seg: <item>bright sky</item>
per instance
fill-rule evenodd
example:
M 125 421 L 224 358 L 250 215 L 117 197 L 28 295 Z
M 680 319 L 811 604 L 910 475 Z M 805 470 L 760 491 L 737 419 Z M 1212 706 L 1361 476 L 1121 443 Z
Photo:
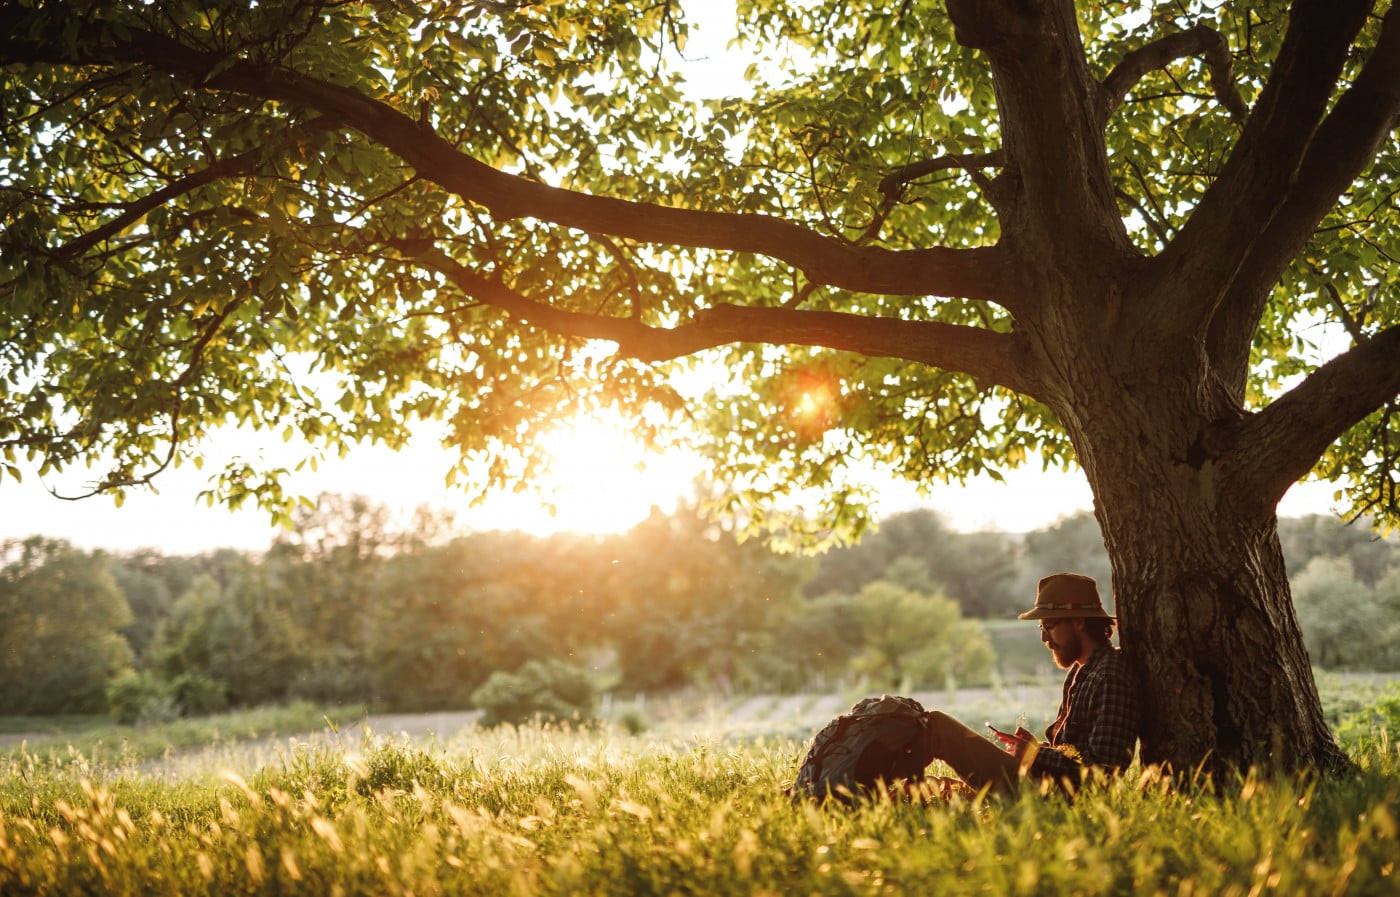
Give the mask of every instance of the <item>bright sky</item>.
M 680 497 L 689 495 L 703 462 L 689 455 L 650 456 L 629 434 L 594 421 L 563 429 L 551 439 L 556 459 L 553 481 L 546 489 L 558 512 L 552 515 L 541 506 L 540 495 L 529 493 L 493 495 L 485 504 L 471 509 L 460 491 L 445 488 L 443 479 L 452 457 L 431 438 L 423 438 L 398 454 L 379 447 L 361 447 L 344 459 L 324 463 L 315 474 L 299 474 L 293 484 L 306 496 L 327 492 L 366 495 L 398 512 L 404 522 L 417 506 L 453 511 L 459 525 L 470 530 L 517 529 L 541 535 L 559 531 L 598 533 L 625 530 L 645 518 L 654 504 L 670 512 Z M 264 512 L 211 507 L 196 498 L 218 461 L 236 453 L 255 456 L 259 448 L 278 463 L 285 463 L 287 448 L 276 434 L 231 433 L 210 447 L 211 460 L 201 473 L 190 466 L 169 470 L 158 479 L 160 494 L 132 493 L 120 509 L 106 496 L 71 503 L 50 496 L 31 469 L 21 485 L 9 480 L 0 485 L 0 541 L 36 534 L 62 538 L 82 547 L 122 551 L 152 546 L 168 554 L 190 554 L 222 546 L 261 551 L 275 535 Z M 928 498 L 918 498 L 912 485 L 871 473 L 871 482 L 877 484 L 882 515 L 922 506 L 938 510 L 959 530 L 1029 531 L 1092 507 L 1090 492 L 1082 474 L 1045 474 L 1026 468 L 1009 473 L 1004 484 L 982 477 L 963 487 L 936 487 Z M 1332 486 L 1311 482 L 1294 487 L 1279 508 L 1286 515 L 1328 512 Z M 77 491 L 81 477 L 62 482 L 50 478 L 48 486 Z
M 556 438 L 555 470 L 544 496 L 555 503 L 555 515 L 544 509 L 538 493 L 498 494 L 472 509 L 460 492 L 443 486 L 450 455 L 426 437 L 398 454 L 379 447 L 356 448 L 346 459 L 323 464 L 315 474 L 299 474 L 293 482 L 306 495 L 330 492 L 365 494 L 407 516 L 417 506 L 453 511 L 460 525 L 473 529 L 520 529 L 542 535 L 555 531 L 602 532 L 625 530 L 645 518 L 654 504 L 669 512 L 690 490 L 703 462 L 686 455 L 650 456 L 629 435 L 596 422 L 577 426 Z M 169 554 L 191 553 L 214 547 L 266 548 L 274 534 L 264 513 L 253 509 L 233 511 L 195 499 L 214 464 L 212 460 L 201 473 L 188 466 L 163 473 L 158 481 L 160 494 L 132 493 L 120 509 L 106 496 L 74 502 L 52 498 L 34 475 L 27 473 L 25 482 L 0 484 L 0 540 L 34 534 L 60 537 L 86 548 L 129 549 L 154 546 Z M 1083 477 L 1012 474 L 1006 487 L 984 480 L 963 489 L 940 489 L 930 501 L 919 501 L 910 485 L 891 482 L 879 491 L 886 513 L 923 505 L 938 508 L 959 529 L 1031 530 L 1091 505 Z M 240 433 L 221 443 L 238 442 L 249 455 L 261 441 L 266 455 L 282 463 L 286 449 L 277 435 Z M 66 486 L 50 478 L 47 486 Z
M 360 447 L 343 460 L 324 463 L 315 474 L 299 474 L 291 485 L 303 495 L 324 493 L 364 494 L 406 515 L 419 506 L 453 511 L 461 526 L 473 529 L 519 529 L 541 535 L 556 531 L 603 532 L 624 530 L 645 518 L 654 504 L 669 512 L 681 496 L 689 495 L 704 466 L 698 458 L 684 454 L 650 455 L 614 422 L 591 421 L 563 427 L 551 437 L 556 469 L 543 497 L 555 504 L 555 514 L 545 509 L 538 493 L 501 494 L 472 509 L 460 493 L 443 485 L 451 457 L 430 434 L 398 454 L 379 447 Z M 66 539 L 81 547 L 120 550 L 154 547 L 173 555 L 222 547 L 257 550 L 267 547 L 274 535 L 265 513 L 251 508 L 235 512 L 196 500 L 209 474 L 234 455 L 267 457 L 272 464 L 291 466 L 296 460 L 276 433 L 221 433 L 208 448 L 210 459 L 201 472 L 189 466 L 164 472 L 157 481 L 160 494 L 132 493 L 120 509 L 106 496 L 73 503 L 52 497 L 47 488 L 69 493 L 81 491 L 82 475 L 40 482 L 34 467 L 25 468 L 25 482 L 0 481 L 0 540 L 37 534 Z M 1092 507 L 1091 494 L 1082 474 L 1043 474 L 1030 467 L 1008 474 L 1005 484 L 982 478 L 962 487 L 936 487 L 930 496 L 918 498 L 912 485 L 871 472 L 883 515 L 924 505 L 943 513 L 957 530 L 1028 531 Z M 689 77 L 711 95 L 743 90 L 740 74 L 748 61 L 726 54 L 735 11 L 732 0 L 706 0 L 688 5 L 700 19 L 685 52 L 693 61 Z M 1284 515 L 1328 512 L 1332 486 L 1317 483 L 1294 487 L 1279 508 Z

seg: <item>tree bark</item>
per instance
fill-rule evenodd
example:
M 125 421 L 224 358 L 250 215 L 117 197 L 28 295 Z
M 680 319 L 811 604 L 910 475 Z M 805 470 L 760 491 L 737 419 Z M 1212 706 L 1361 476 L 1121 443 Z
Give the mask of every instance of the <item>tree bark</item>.
M 1308 656 L 1294 612 L 1273 511 L 1249 511 L 1250 504 L 1231 502 L 1225 496 L 1184 494 L 1180 490 L 1145 489 L 1139 480 L 1099 483 L 1097 512 L 1114 570 L 1114 586 L 1124 645 L 1144 696 L 1142 759 L 1187 773 L 1202 759 L 1213 777 L 1254 767 L 1276 770 L 1304 768 L 1334 769 L 1346 763 L 1325 723 Z
M 1332 769 L 1347 763 L 1326 725 L 1295 613 L 1277 533 L 1274 445 L 1260 436 L 1278 416 L 1251 415 L 1243 405 L 1245 372 L 1235 353 L 1212 354 L 1211 319 L 1255 245 L 1275 250 L 1248 268 L 1255 282 L 1272 284 L 1293 252 L 1370 156 L 1391 118 L 1394 52 L 1386 42 L 1319 131 L 1330 93 L 1369 4 L 1348 1 L 1336 13 L 1315 0 L 1296 3 L 1282 59 L 1219 180 L 1165 253 L 1148 259 L 1128 244 L 1113 199 L 1100 118 L 1086 114 L 1107 104 L 1102 86 L 1090 85 L 1070 0 L 1026 4 L 949 2 L 961 42 L 985 51 L 995 80 L 1007 173 L 999 200 L 1002 244 L 1016 261 L 1018 301 L 1011 307 L 1027 343 L 1028 392 L 1047 403 L 1063 423 L 1095 495 L 1096 511 L 1111 561 L 1122 640 L 1144 696 L 1142 758 L 1188 775 L 1203 768 L 1216 777 L 1254 767 Z M 1308 464 L 1365 409 L 1342 408 L 1336 419 L 1302 434 L 1294 421 L 1287 440 L 1309 442 Z M 1291 211 L 1287 240 L 1256 237 L 1282 207 Z M 1246 289 L 1240 334 L 1253 332 L 1260 308 Z M 1354 388 L 1366 361 L 1359 354 L 1343 376 Z M 1299 393 L 1295 405 L 1317 413 L 1322 396 Z M 1382 389 L 1390 378 L 1370 376 Z
M 1182 352 L 1170 334 L 1156 334 L 1160 347 L 1150 350 L 1151 334 L 1134 338 L 1122 328 L 1097 334 L 1085 329 L 1084 317 L 1071 315 L 1040 323 L 1052 337 L 1037 342 L 1046 369 L 1057 374 L 1046 392 L 1069 433 L 1093 490 L 1095 507 L 1113 569 L 1113 590 L 1123 647 L 1138 680 L 1143 700 L 1141 757 L 1145 763 L 1164 764 L 1185 777 L 1203 770 L 1216 780 L 1255 767 L 1276 771 L 1341 768 L 1348 763 L 1328 730 L 1295 612 L 1277 531 L 1276 501 L 1258 496 L 1260 477 L 1239 475 L 1235 454 L 1219 459 L 1206 450 L 1212 431 L 1245 416 L 1204 360 L 1202 349 Z M 1075 307 L 1074 297 L 1063 297 L 1051 305 Z M 1134 300 L 1129 284 L 1111 288 Z

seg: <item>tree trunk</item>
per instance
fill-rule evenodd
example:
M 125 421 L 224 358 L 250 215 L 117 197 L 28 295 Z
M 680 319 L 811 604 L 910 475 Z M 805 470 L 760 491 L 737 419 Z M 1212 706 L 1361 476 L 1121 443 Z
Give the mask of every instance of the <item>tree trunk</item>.
M 1219 390 L 1211 391 L 1208 363 L 1182 364 L 1178 351 L 1151 351 L 1142 343 L 1107 349 L 1096 366 L 1092 352 L 1061 360 L 1071 370 L 1077 411 L 1061 413 L 1095 493 L 1096 512 L 1112 564 L 1114 594 L 1123 646 L 1138 679 L 1143 699 L 1142 758 L 1145 763 L 1166 764 L 1185 776 L 1202 766 L 1215 779 L 1254 767 L 1272 770 L 1335 769 L 1348 763 L 1327 727 L 1292 602 L 1273 503 L 1247 493 L 1225 460 L 1209 458 L 1200 447 L 1214 422 L 1233 412 Z
M 1142 752 L 1144 762 L 1170 764 L 1179 770 L 1203 757 L 1213 775 L 1254 766 L 1283 769 L 1306 767 L 1330 769 L 1346 762 L 1324 721 L 1319 697 L 1294 611 L 1273 514 L 1245 514 L 1234 502 L 1220 502 L 1207 520 L 1197 514 L 1153 514 L 1132 488 L 1114 490 L 1115 513 L 1098 513 L 1112 562 L 1123 644 L 1141 684 L 1144 701 Z

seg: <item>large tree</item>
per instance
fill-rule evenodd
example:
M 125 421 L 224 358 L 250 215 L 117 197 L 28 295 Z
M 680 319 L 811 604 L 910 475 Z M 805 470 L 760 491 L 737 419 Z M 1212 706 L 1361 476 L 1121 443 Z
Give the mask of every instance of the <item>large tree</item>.
M 1276 531 L 1276 502 L 1310 470 L 1338 480 L 1355 507 L 1396 518 L 1400 328 L 1396 326 L 1396 117 L 1400 104 L 1400 8 L 1367 0 L 1174 2 L 740 0 L 741 31 L 754 47 L 753 95 L 693 103 L 673 74 L 686 32 L 678 0 L 584 3 L 117 0 L 105 3 L 0 1 L 4 321 L 0 437 L 10 463 L 28 453 L 49 471 L 88 461 L 108 464 L 95 489 L 121 491 L 198 452 L 217 425 L 285 427 L 330 450 L 364 438 L 400 443 L 416 418 L 445 418 L 457 446 L 490 453 L 496 481 L 530 474 L 532 437 L 558 414 L 609 404 L 633 410 L 647 429 L 689 415 L 739 493 L 760 500 L 800 485 L 826 493 L 821 526 L 853 517 L 838 471 L 850 458 L 882 458 L 915 480 L 1010 468 L 1030 457 L 1084 468 L 1110 556 L 1123 644 L 1146 691 L 1145 759 L 1179 765 L 1334 765 L 1342 760 L 1324 722 L 1291 602 Z M 280 506 L 278 472 L 236 465 L 216 477 L 217 494 Z M 726 364 L 734 383 L 687 404 L 666 377 L 693 357 Z
M 113 579 L 108 556 L 83 552 L 64 542 L 35 536 L 25 540 L 0 542 L 0 659 L 0 714 L 93 713 L 106 709 L 106 688 L 116 675 L 129 670 L 133 654 L 118 630 L 133 621 L 129 605 Z

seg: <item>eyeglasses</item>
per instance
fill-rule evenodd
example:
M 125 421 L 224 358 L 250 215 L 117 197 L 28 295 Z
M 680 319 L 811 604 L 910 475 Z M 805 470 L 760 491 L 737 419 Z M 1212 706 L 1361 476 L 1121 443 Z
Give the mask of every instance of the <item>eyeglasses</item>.
M 1067 621 L 1063 619 L 1057 619 L 1050 621 L 1042 621 L 1039 625 L 1040 631 L 1044 634 L 1048 634 L 1052 631 L 1054 627 Z

